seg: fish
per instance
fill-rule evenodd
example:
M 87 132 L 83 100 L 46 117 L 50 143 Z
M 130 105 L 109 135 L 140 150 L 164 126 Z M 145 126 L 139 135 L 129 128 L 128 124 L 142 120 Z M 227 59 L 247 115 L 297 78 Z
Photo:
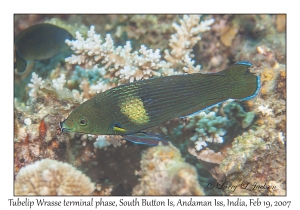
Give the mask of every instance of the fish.
M 28 64 L 33 61 L 40 60 L 48 59 L 65 51 L 69 49 L 68 45 L 65 42 L 66 39 L 73 39 L 73 36 L 66 30 L 57 26 L 51 24 L 45 23 L 40 23 L 42 24 L 37 24 L 30 27 L 22 31 L 16 36 L 14 41 L 16 54 L 16 60 L 15 65 L 17 72 L 21 73 L 25 71 Z
M 164 144 L 168 141 L 161 135 L 142 132 L 144 130 L 158 125 L 174 118 L 186 117 L 221 103 L 229 99 L 242 100 L 247 100 L 254 97 L 258 93 L 260 86 L 260 78 L 249 70 L 253 63 L 246 61 L 240 61 L 222 71 L 215 73 L 198 73 L 167 76 L 136 81 L 118 86 L 98 94 L 75 108 L 67 118 L 59 124 L 62 133 L 67 132 L 75 132 L 98 135 L 121 135 L 127 140 L 140 144 L 157 145 L 160 141 Z

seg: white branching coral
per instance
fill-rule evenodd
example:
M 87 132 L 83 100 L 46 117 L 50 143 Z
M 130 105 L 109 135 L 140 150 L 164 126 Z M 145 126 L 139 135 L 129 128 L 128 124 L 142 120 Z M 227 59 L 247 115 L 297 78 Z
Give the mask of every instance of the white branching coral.
M 176 64 L 180 63 L 185 66 L 183 69 L 186 72 L 191 72 L 200 70 L 200 66 L 193 67 L 194 62 L 191 58 L 194 56 L 191 54 L 193 46 L 201 39 L 200 33 L 204 32 L 210 29 L 210 25 L 214 22 L 214 19 L 199 22 L 202 15 L 184 15 L 180 21 L 180 25 L 174 23 L 173 26 L 177 32 L 171 36 L 170 42 L 170 46 L 172 49 L 170 53 L 169 50 L 164 50 L 165 58 L 169 63 Z
M 29 94 L 30 98 L 35 99 L 37 98 L 37 93 L 40 87 L 44 82 L 41 77 L 39 77 L 34 71 L 32 74 L 32 77 L 30 81 L 31 83 L 28 84 L 28 87 L 32 88 L 31 89 L 29 92 Z
M 57 90 L 63 90 L 63 88 L 66 82 L 65 75 L 66 74 L 62 74 L 59 78 L 52 80 L 53 87 Z
M 108 83 L 106 82 L 102 79 L 100 78 L 97 82 L 97 84 L 93 85 L 90 86 L 89 94 L 92 95 L 94 95 L 105 91 L 109 89 L 110 89 L 110 85 L 106 84 Z
M 195 147 L 198 151 L 207 146 L 206 142 L 223 143 L 223 140 L 224 141 L 222 136 L 226 134 L 226 130 L 223 128 L 225 127 L 228 120 L 226 117 L 216 116 L 215 112 L 211 112 L 207 114 L 204 112 L 200 112 L 200 113 L 191 117 L 189 117 L 189 122 L 186 127 L 188 129 L 193 129 L 197 132 L 189 139 L 194 142 L 195 142 Z
M 69 164 L 60 162 L 55 160 L 45 159 L 22 168 L 19 172 L 16 178 L 15 185 L 15 194 L 18 195 L 91 195 L 95 187 L 88 177 L 78 170 Z
M 118 77 L 122 80 L 130 81 L 139 80 L 143 78 L 148 78 L 154 75 L 160 75 L 159 72 L 153 70 L 158 70 L 162 65 L 161 57 L 160 52 L 158 49 L 154 51 L 151 49 L 147 49 L 143 44 L 139 51 L 135 51 L 131 53 L 132 48 L 130 43 L 131 42 L 127 41 L 125 47 L 115 47 L 112 37 L 108 34 L 106 35 L 105 42 L 101 39 L 100 35 L 95 34 L 94 26 L 92 26 L 88 32 L 88 38 L 85 40 L 78 31 L 76 34 L 76 40 L 66 40 L 66 42 L 76 54 L 70 57 L 65 59 L 65 61 L 74 64 L 88 64 L 89 66 L 93 66 L 101 63 L 108 72 Z
M 201 39 L 200 34 L 210 29 L 209 26 L 215 21 L 212 19 L 200 22 L 200 15 L 184 15 L 183 19 L 180 21 L 180 25 L 174 24 L 175 32 L 170 40 L 171 54 L 167 49 L 165 52 L 165 57 L 166 61 L 162 60 L 159 48 L 155 50 L 145 48 L 147 47 L 142 44 L 138 51 L 132 52 L 131 44 L 128 40 L 123 47 L 119 46 L 118 47 L 114 46 L 114 42 L 110 34 L 106 34 L 105 40 L 102 39 L 101 36 L 95 33 L 95 27 L 91 26 L 86 39 L 78 32 L 76 32 L 76 40 L 66 40 L 66 42 L 74 52 L 72 56 L 65 59 L 65 61 L 71 64 L 76 64 L 83 65 L 86 67 L 102 65 L 106 72 L 105 73 L 104 78 L 118 78 L 118 81 L 110 81 L 109 85 L 114 84 L 118 85 L 137 80 L 150 78 L 154 76 L 168 75 L 172 75 L 180 73 L 189 73 L 198 72 L 200 69 L 200 65 L 194 66 L 195 61 L 192 60 L 193 55 L 191 54 L 193 46 Z M 92 91 L 97 92 L 107 89 L 101 80 Z M 179 70 L 175 70 L 172 68 L 178 66 L 178 65 L 183 67 Z
M 58 99 L 74 99 L 75 94 L 72 94 L 70 90 L 64 87 L 66 80 L 65 75 L 63 74 L 58 78 L 51 81 L 49 79 L 43 80 L 36 73 L 32 73 L 32 77 L 31 82 L 33 82 L 28 84 L 28 85 L 31 89 L 29 92 L 30 99 L 31 101 L 35 101 L 38 96 L 39 91 L 41 90 L 48 93 L 56 95 Z

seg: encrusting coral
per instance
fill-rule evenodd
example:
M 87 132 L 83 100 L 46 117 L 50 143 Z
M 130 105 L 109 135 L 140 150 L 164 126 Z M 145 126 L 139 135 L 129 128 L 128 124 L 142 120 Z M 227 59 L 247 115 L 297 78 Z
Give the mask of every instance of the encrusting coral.
M 76 169 L 72 166 L 68 164 L 53 160 L 47 159 L 43 159 L 25 167 L 21 169 L 16 177 L 15 186 L 15 194 L 18 195 L 91 195 L 95 187 L 88 177 L 80 171 Z
M 175 147 L 169 143 L 169 146 L 163 146 L 161 145 L 147 149 L 142 155 L 141 166 L 141 171 L 137 172 L 140 177 L 141 175 L 140 182 L 138 185 L 134 187 L 133 191 L 133 195 L 205 195 L 197 180 L 197 174 L 195 168 L 191 165 L 185 162 L 181 155 L 179 150 Z

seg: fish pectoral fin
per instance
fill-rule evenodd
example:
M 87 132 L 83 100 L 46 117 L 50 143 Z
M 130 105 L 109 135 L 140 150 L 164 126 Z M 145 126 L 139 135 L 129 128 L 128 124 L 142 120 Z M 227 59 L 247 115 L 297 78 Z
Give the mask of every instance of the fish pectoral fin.
M 132 142 L 138 144 L 144 144 L 154 146 L 158 145 L 160 141 L 163 145 L 168 145 L 169 143 L 168 136 L 161 135 L 157 134 L 142 132 L 138 132 L 138 133 L 123 135 L 124 139 Z
M 15 67 L 16 65 L 17 70 L 19 73 L 23 73 L 26 69 L 27 65 L 27 62 L 22 56 L 21 57 L 17 51 L 16 56 L 16 62 Z
M 116 134 L 119 134 L 126 133 L 126 129 L 114 126 L 113 129 Z
M 110 127 L 111 127 L 114 133 L 120 135 L 124 134 L 128 131 L 124 128 L 123 128 L 119 122 L 113 122 Z

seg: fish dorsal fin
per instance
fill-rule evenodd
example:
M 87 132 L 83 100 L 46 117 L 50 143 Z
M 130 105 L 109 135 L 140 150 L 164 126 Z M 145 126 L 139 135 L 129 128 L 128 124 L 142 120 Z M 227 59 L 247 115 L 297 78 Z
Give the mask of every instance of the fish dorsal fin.
M 227 76 L 231 76 L 240 77 L 242 75 L 250 73 L 249 69 L 252 65 L 253 64 L 247 61 L 240 61 L 231 66 L 218 73 L 223 74 Z
M 27 65 L 27 61 L 21 56 L 20 56 L 18 52 L 16 52 L 16 66 L 17 70 L 19 73 L 23 73 L 26 69 Z

